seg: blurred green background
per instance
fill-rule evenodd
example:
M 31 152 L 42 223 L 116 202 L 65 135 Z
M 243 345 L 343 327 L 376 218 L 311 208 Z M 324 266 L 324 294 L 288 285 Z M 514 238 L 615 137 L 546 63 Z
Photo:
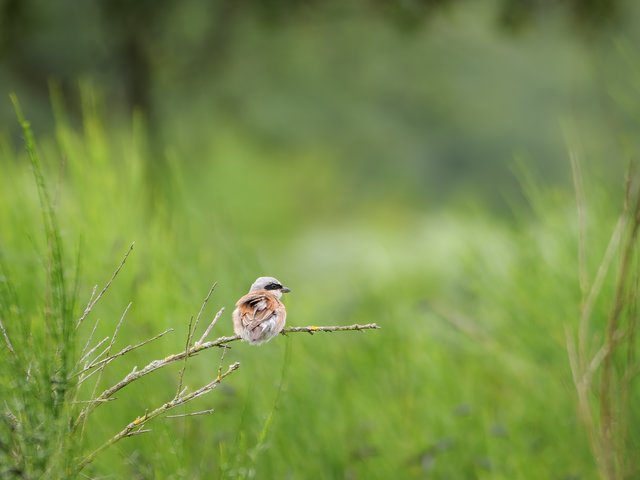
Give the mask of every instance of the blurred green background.
M 3 0 L 0 4 L 0 144 L 0 244 L 4 282 L 16 293 L 4 306 L 12 319 L 37 325 L 47 307 L 47 251 L 38 196 L 9 92 L 15 92 L 34 130 L 60 228 L 69 279 L 79 272 L 74 318 L 79 318 L 95 284 L 103 286 L 133 240 L 137 243 L 124 269 L 77 335 L 80 350 L 99 317 L 96 339 L 110 335 L 128 302 L 133 302 L 114 349 L 138 342 L 170 327 L 176 332 L 109 365 L 96 391 L 102 390 L 136 367 L 183 349 L 190 318 L 196 314 L 211 283 L 219 282 L 202 322 L 224 306 L 227 310 L 212 336 L 232 334 L 230 311 L 258 275 L 275 275 L 294 291 L 286 299 L 289 326 L 380 323 L 379 332 L 281 336 L 259 349 L 236 343 L 223 360 L 242 365 L 218 390 L 183 409 L 182 413 L 214 407 L 214 415 L 154 421 L 148 434 L 122 440 L 85 469 L 86 478 L 343 478 L 598 479 L 598 463 L 578 415 L 565 338 L 576 330 L 582 297 L 578 277 L 578 220 L 569 157 L 574 154 L 582 168 L 588 205 L 586 274 L 593 279 L 623 202 L 625 166 L 637 153 L 640 104 L 640 7 L 631 1 L 462 1 L 354 2 L 198 0 L 59 2 Z M 95 410 L 77 447 L 79 455 L 89 452 L 142 413 L 173 398 L 178 381 L 178 367 L 164 369 L 119 392 L 118 399 Z M 221 353 L 209 350 L 189 361 L 184 383 L 193 390 L 215 377 Z M 597 351 L 613 289 L 613 274 L 606 277 L 602 298 L 596 302 L 590 348 Z M 1 436 L 3 475 L 13 479 L 8 437 Z M 625 479 L 640 474 L 636 460 L 623 468 Z M 9 337 L 20 330 L 5 317 Z M 93 386 L 83 386 L 81 399 L 90 399 Z M 637 433 L 627 448 L 638 447 Z

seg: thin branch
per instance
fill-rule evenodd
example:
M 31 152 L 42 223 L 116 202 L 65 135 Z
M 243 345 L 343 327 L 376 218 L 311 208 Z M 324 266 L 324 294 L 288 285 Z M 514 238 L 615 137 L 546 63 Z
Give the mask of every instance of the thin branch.
M 224 358 L 227 350 L 231 348 L 223 344 L 222 348 L 222 352 L 219 365 L 218 368 L 218 376 L 220 376 L 222 372 Z
M 219 347 L 229 343 L 240 339 L 241 337 L 237 336 L 221 337 L 213 341 L 207 342 L 201 345 L 193 346 L 187 350 L 167 356 L 166 358 L 152 361 L 139 371 L 136 367 L 120 381 L 105 390 L 96 398 L 97 402 L 93 405 L 89 405 L 82 410 L 74 423 L 74 428 L 78 426 L 95 408 L 100 401 L 110 397 L 129 384 L 154 371 L 176 362 L 182 360 L 187 356 L 192 356 L 204 350 L 215 347 Z
M 95 322 L 92 330 L 89 336 L 81 353 L 81 357 L 82 357 L 80 361 L 78 361 L 78 364 L 80 364 L 84 358 L 85 353 L 89 347 L 93 339 L 93 337 L 96 331 L 100 319 L 98 317 Z M 95 292 L 95 288 L 94 286 L 94 290 Z
M 357 324 L 346 326 L 315 326 L 297 327 L 293 327 L 285 328 L 281 333 L 283 334 L 305 332 L 311 334 L 318 332 L 352 331 L 357 331 L 373 329 L 380 329 L 381 327 L 375 323 L 368 324 Z
M 103 352 L 100 353 L 90 364 L 101 364 L 101 371 L 106 366 L 104 362 L 97 360 L 104 355 L 108 355 L 115 342 L 118 335 L 120 329 L 123 323 L 124 319 L 133 303 L 130 302 L 125 309 L 122 314 L 116 326 L 110 342 Z
M 176 398 L 151 411 L 139 416 L 118 433 L 79 462 L 76 473 L 80 472 L 86 466 L 93 461 L 100 452 L 122 439 L 138 432 L 142 432 L 141 428 L 151 420 L 176 407 L 184 404 L 215 389 L 225 377 L 229 375 L 239 368 L 240 364 L 237 362 L 228 367 L 227 371 L 223 374 L 218 376 L 212 381 L 200 388 L 188 394 Z
M 196 343 L 197 344 L 202 344 L 211 331 L 212 330 L 223 313 L 225 309 L 224 310 L 224 307 L 217 312 L 212 321 L 206 329 L 202 336 L 200 338 Z
M 212 409 L 182 414 L 170 415 L 165 416 L 164 418 L 178 418 L 194 416 L 205 415 L 210 414 L 214 412 L 214 411 L 213 407 Z
M 176 398 L 180 397 L 182 389 L 184 373 L 186 369 L 187 361 L 189 357 L 187 354 L 184 358 L 184 361 L 182 367 L 179 372 L 178 379 L 178 384 L 175 397 Z M 191 317 L 188 328 L 188 331 L 185 348 L 185 351 L 188 351 L 190 346 L 193 333 L 193 317 Z M 213 290 L 212 286 L 211 292 Z
M 173 331 L 173 328 L 170 328 L 146 340 L 134 345 L 130 345 L 124 348 L 118 352 L 102 360 L 92 363 L 88 365 L 81 371 L 75 375 L 80 375 L 87 371 L 99 366 L 104 363 L 109 363 L 115 359 L 143 346 L 156 340 Z M 82 379 L 80 383 L 83 381 Z
M 86 317 L 90 312 L 93 306 L 93 304 L 92 303 L 95 297 L 97 290 L 98 286 L 97 284 L 93 286 L 93 288 L 91 294 L 84 311 L 83 312 L 83 313 L 77 322 L 76 327 L 77 328 L 79 327 L 81 323 Z M 96 320 L 96 325 L 94 325 L 94 332 L 97 325 L 97 321 Z
M 89 405 L 83 409 L 75 420 L 73 428 L 77 428 L 92 411 L 104 400 L 111 397 L 129 384 L 155 371 L 168 365 L 184 359 L 186 356 L 191 357 L 205 350 L 215 347 L 224 347 L 229 343 L 240 340 L 240 336 L 236 335 L 232 336 L 224 336 L 214 340 L 200 344 L 196 344 L 181 352 L 167 356 L 163 359 L 155 360 L 151 362 L 139 371 L 136 367 L 121 380 L 105 390 L 95 399 L 95 403 Z M 381 328 L 375 323 L 361 325 L 357 324 L 346 326 L 322 326 L 290 327 L 283 330 L 282 334 L 295 333 L 308 333 L 312 334 L 318 332 L 351 331 L 357 331 Z
M 106 350 L 107 356 L 115 342 L 121 326 L 127 313 L 131 307 L 132 303 L 130 302 L 125 309 L 120 318 L 117 324 L 113 334 L 110 342 Z M 103 363 L 97 371 L 98 373 L 98 378 L 94 385 L 93 391 L 91 396 L 95 398 L 95 395 L 97 387 L 100 382 L 106 363 Z M 96 398 L 97 403 L 103 403 L 100 401 L 105 399 L 103 398 Z M 83 411 L 91 407 L 91 403 L 90 405 L 83 410 Z
M 217 282 L 214 282 L 212 285 L 205 298 L 198 314 L 195 320 L 195 322 L 193 326 L 193 331 L 194 333 L 197 329 L 198 324 L 206 306 L 213 292 L 217 285 Z
M 90 356 L 102 345 L 109 339 L 109 336 L 106 336 L 85 354 L 78 362 L 79 365 L 83 362 Z M 102 355 L 105 353 L 101 353 L 97 358 L 100 358 L 98 357 Z
M 83 313 L 76 323 L 76 330 L 84 320 L 89 314 L 97 303 L 106 292 L 124 265 L 127 259 L 134 247 L 135 243 L 134 241 L 130 246 L 124 257 L 121 262 L 112 275 L 110 279 L 94 300 L 95 287 L 90 300 L 87 305 Z
M 129 437 L 151 432 L 153 430 L 149 429 L 142 429 L 134 431 L 133 431 L 127 434 L 126 436 Z
M 90 372 L 91 373 L 83 374 L 81 375 L 78 381 L 78 385 L 80 385 L 85 382 L 89 379 L 94 375 L 102 371 L 99 369 L 98 369 Z M 95 390 L 94 393 L 95 395 Z
M 76 400 L 71 403 L 76 404 L 82 404 L 91 403 L 95 401 L 96 400 Z M 104 402 L 108 402 L 113 401 L 117 399 L 116 397 L 111 397 L 111 398 L 103 400 L 101 401 Z
M 90 361 L 86 363 L 84 368 L 86 369 L 89 365 L 96 364 L 109 352 L 111 347 L 108 345 L 97 355 Z M 94 371 L 87 375 L 81 376 L 81 380 L 80 383 L 82 383 L 94 374 L 102 371 L 102 369 L 94 370 Z M 95 390 L 94 393 L 95 395 Z

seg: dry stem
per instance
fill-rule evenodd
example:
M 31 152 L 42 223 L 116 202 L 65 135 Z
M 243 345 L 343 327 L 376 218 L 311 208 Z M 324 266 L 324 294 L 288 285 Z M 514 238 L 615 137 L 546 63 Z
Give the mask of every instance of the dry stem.
M 194 416 L 206 415 L 210 414 L 214 412 L 214 408 L 201 411 L 187 413 L 174 415 L 168 415 L 164 417 L 166 418 L 180 418 Z
M 352 331 L 357 331 L 373 329 L 378 329 L 381 327 L 375 323 L 368 324 L 356 324 L 345 326 L 315 326 L 297 327 L 293 327 L 285 328 L 281 333 L 285 335 L 289 333 L 294 333 L 305 332 L 311 334 L 318 332 Z
M 175 398 L 177 398 L 181 395 L 184 373 L 186 369 L 187 363 L 189 356 L 185 354 L 183 364 L 178 376 L 178 384 L 176 392 Z M 185 351 L 188 351 L 191 344 L 194 326 L 193 323 L 193 316 L 189 322 L 188 331 L 185 347 Z M 213 289 L 213 286 L 209 294 L 210 295 Z M 201 311 L 201 313 L 204 308 L 204 304 Z M 200 315 L 199 313 L 198 319 Z M 206 299 L 205 302 L 206 305 Z
M 109 280 L 105 285 L 98 295 L 94 299 L 96 288 L 94 287 L 92 294 L 88 303 L 83 313 L 76 323 L 76 328 L 78 328 L 84 320 L 89 314 L 97 303 L 102 297 L 106 292 L 124 265 L 128 257 L 134 248 L 135 242 L 133 242 L 130 246 L 124 257 L 119 265 L 114 272 Z
M 83 374 L 88 371 L 103 364 L 109 363 L 115 359 L 124 355 L 132 351 L 156 340 L 173 331 L 173 328 L 169 328 L 153 337 L 138 343 L 134 345 L 128 345 L 118 352 L 104 359 L 100 360 L 95 360 L 91 363 L 85 366 L 81 371 L 75 374 L 82 376 L 79 382 L 80 383 L 86 380 L 88 376 L 84 377 Z M 107 337 L 104 341 L 106 341 Z
M 183 351 L 168 356 L 162 359 L 152 361 L 140 370 L 134 369 L 121 380 L 105 390 L 91 403 L 81 411 L 74 423 L 74 428 L 81 424 L 87 416 L 99 405 L 129 384 L 154 371 L 176 362 L 195 355 L 205 350 L 215 347 L 222 347 L 229 343 L 240 340 L 239 335 L 218 337 L 218 339 L 200 344 L 197 343 Z M 313 334 L 317 332 L 357 331 L 381 328 L 375 323 L 361 325 L 357 324 L 346 326 L 322 326 L 290 327 L 283 330 L 282 334 L 295 333 L 306 333 Z
M 180 391 L 181 381 L 178 388 L 178 392 L 172 400 L 143 415 L 139 416 L 114 436 L 80 461 L 77 467 L 77 472 L 79 472 L 92 462 L 99 453 L 123 438 L 144 433 L 149 431 L 142 428 L 149 421 L 176 407 L 205 394 L 217 387 L 224 378 L 239 368 L 240 364 L 236 362 L 228 367 L 224 374 L 219 368 L 217 378 L 200 388 L 188 394 L 184 390 Z M 83 409 L 75 422 L 75 426 L 81 424 L 95 407 L 110 400 L 115 393 L 134 381 L 160 368 L 181 360 L 186 361 L 190 357 L 204 350 L 214 347 L 226 347 L 227 343 L 239 340 L 240 336 L 221 337 L 215 340 L 201 344 L 197 343 L 189 347 L 192 329 L 190 329 L 185 350 L 161 360 L 155 360 L 139 371 L 135 369 L 122 380 L 103 392 L 100 396 L 91 401 L 88 406 Z M 358 324 L 344 326 L 322 326 L 290 327 L 284 330 L 281 334 L 296 333 L 307 333 L 345 331 L 359 331 L 380 328 L 376 323 Z M 204 411 L 172 416 L 168 418 L 208 414 L 214 410 L 210 409 Z M 216 323 L 219 313 L 211 324 Z
M 228 367 L 226 372 L 218 376 L 212 381 L 200 388 L 188 394 L 177 396 L 173 399 L 157 408 L 138 417 L 128 424 L 126 427 L 79 462 L 76 473 L 80 471 L 93 461 L 99 453 L 123 438 L 147 432 L 142 427 L 151 420 L 176 407 L 184 404 L 198 397 L 208 393 L 218 386 L 224 378 L 232 373 L 239 368 L 240 364 L 237 362 Z
M 204 342 L 204 341 L 216 324 L 219 319 L 225 310 L 224 307 L 217 312 L 212 321 L 206 329 L 202 336 L 200 338 L 196 343 L 196 344 L 200 344 Z
M 109 354 L 113 345 L 115 342 L 120 329 L 126 315 L 131 307 L 132 303 L 130 302 L 125 309 L 116 325 L 114 332 L 111 338 L 111 340 L 104 353 Z M 106 363 L 102 363 L 97 371 L 98 377 L 94 385 L 92 395 L 98 403 L 104 403 L 101 401 L 105 399 L 95 398 L 97 387 L 102 377 L 102 375 L 107 364 Z M 102 353 L 96 358 L 99 358 L 104 354 Z M 79 424 L 74 424 L 74 428 L 78 426 Z M 85 408 L 85 410 L 91 406 L 89 403 L 89 406 Z M 83 423 L 86 418 L 87 417 L 83 417 Z
M 623 382 L 634 369 L 633 352 L 636 318 L 632 311 L 639 285 L 630 285 L 630 279 L 640 228 L 640 190 L 634 180 L 634 171 L 630 169 L 626 180 L 623 210 L 615 226 L 593 282 L 589 285 L 587 274 L 585 246 L 585 199 L 579 165 L 575 157 L 571 157 L 580 227 L 579 238 L 579 273 L 582 298 L 578 327 L 577 342 L 567 327 L 566 333 L 569 361 L 578 399 L 578 412 L 585 425 L 601 476 L 610 480 L 624 477 L 624 454 L 621 450 L 627 434 L 625 425 L 627 412 L 621 410 L 616 402 L 619 395 L 623 400 L 628 393 L 628 386 Z M 601 292 L 605 278 L 616 254 L 620 252 L 613 303 L 606 323 L 604 343 L 595 351 L 589 348 L 587 341 L 594 304 Z M 621 386 L 616 380 L 613 358 L 614 353 L 625 341 L 627 345 L 627 369 L 624 373 Z M 599 371 L 600 375 L 598 388 L 599 419 L 595 418 L 590 394 L 594 391 L 594 378 Z M 622 323 L 626 317 L 629 321 L 625 329 Z
M 613 370 L 612 353 L 618 342 L 617 337 L 622 315 L 626 304 L 626 296 L 628 285 L 629 270 L 631 266 L 640 227 L 640 192 L 634 192 L 636 196 L 635 203 L 631 212 L 631 225 L 629 234 L 623 249 L 617 281 L 614 304 L 607 321 L 606 337 L 604 346 L 605 352 L 602 364 L 602 374 L 600 386 L 600 425 L 605 473 L 608 479 L 618 478 L 620 473 L 619 452 L 618 455 L 614 429 L 619 428 L 614 417 L 615 413 L 614 402 L 612 391 L 614 388 L 612 384 L 614 374 Z
M 193 331 L 194 333 L 197 329 L 198 324 L 202 315 L 211 296 L 217 285 L 217 282 L 214 282 L 208 292 L 208 293 L 205 298 L 198 314 L 193 325 Z

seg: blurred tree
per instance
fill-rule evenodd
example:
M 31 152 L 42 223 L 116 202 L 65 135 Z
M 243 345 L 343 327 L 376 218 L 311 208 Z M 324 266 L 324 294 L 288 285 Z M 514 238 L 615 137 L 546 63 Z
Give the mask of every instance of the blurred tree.
M 152 81 L 151 51 L 154 43 L 154 31 L 173 2 L 172 0 L 140 0 L 132 3 L 126 0 L 102 0 L 100 4 L 109 36 L 114 40 L 115 57 L 118 64 L 119 75 L 126 86 L 126 97 L 129 107 L 139 109 L 150 114 L 153 106 L 151 97 Z
M 230 0 L 190 0 L 184 3 L 173 0 L 143 0 L 132 2 L 125 0 L 101 0 L 99 4 L 103 25 L 111 52 L 102 59 L 114 63 L 106 68 L 115 72 L 125 91 L 126 107 L 139 109 L 149 115 L 150 129 L 154 129 L 152 92 L 155 73 L 154 51 L 169 24 L 190 4 L 199 3 L 208 21 L 197 47 L 182 52 L 186 72 L 204 68 L 211 74 L 220 68 L 228 52 L 229 40 L 238 21 L 255 13 L 267 26 L 294 20 L 296 14 L 324 8 L 325 2 L 314 0 L 248 0 L 241 2 Z M 49 12 L 39 9 L 36 0 L 0 0 L 0 66 L 9 71 L 23 84 L 46 93 L 49 77 L 55 76 L 64 86 L 76 80 L 67 76 L 76 74 L 77 68 L 70 68 L 66 71 L 49 71 L 38 61 L 38 57 L 27 53 L 33 48 L 33 34 L 51 19 L 44 18 Z M 623 0 L 502 0 L 497 12 L 498 23 L 513 31 L 532 23 L 533 19 L 564 10 L 580 32 L 591 32 L 606 28 L 621 17 Z M 363 7 L 368 11 L 386 17 L 401 28 L 418 28 L 435 12 L 455 3 L 455 0 L 415 0 L 391 2 L 380 0 L 370 0 Z M 99 65 L 83 65 L 82 69 L 99 69 Z M 66 19 L 71 23 L 87 20 L 82 18 Z M 91 46 L 75 44 L 76 49 L 90 48 Z M 68 35 L 73 35 L 74 29 L 66 29 Z M 84 25 L 89 29 L 95 25 Z
M 500 24 L 510 30 L 516 30 L 530 23 L 537 16 L 551 15 L 559 9 L 567 10 L 574 25 L 580 33 L 591 33 L 610 26 L 619 17 L 622 6 L 622 0 L 503 0 L 498 17 Z
M 50 78 L 54 79 L 68 98 L 72 98 L 79 77 L 95 78 L 106 93 L 110 110 L 138 111 L 143 114 L 148 133 L 151 164 L 146 167 L 151 193 L 166 181 L 163 140 L 167 137 L 162 130 L 176 111 L 184 111 L 184 98 L 171 99 L 185 92 L 193 95 L 192 102 L 197 103 L 202 92 L 220 91 L 212 106 L 235 113 L 252 107 L 254 95 L 274 97 L 275 102 L 261 107 L 270 111 L 265 123 L 279 125 L 290 138 L 296 117 L 276 96 L 291 95 L 272 88 L 281 80 L 274 74 L 270 85 L 258 78 L 242 78 L 232 94 L 228 94 L 221 79 L 230 62 L 260 62 L 263 56 L 273 62 L 263 69 L 268 73 L 287 64 L 278 64 L 280 51 L 261 51 L 259 34 L 254 38 L 255 49 L 251 51 L 236 48 L 240 36 L 250 37 L 258 27 L 281 31 L 311 24 L 317 20 L 364 17 L 379 25 L 388 24 L 410 36 L 429 28 L 428 23 L 435 13 L 455 8 L 486 11 L 499 30 L 511 35 L 525 29 L 533 29 L 548 18 L 568 18 L 569 30 L 581 38 L 606 31 L 624 19 L 628 0 L 506 0 L 464 3 L 458 0 L 408 0 L 392 2 L 377 0 L 353 2 L 309 0 L 153 0 L 105 0 L 77 3 L 70 0 L 59 0 L 54 5 L 44 0 L 0 0 L 0 85 L 38 99 L 45 110 Z M 389 91 L 379 88 L 369 97 L 360 99 L 362 103 L 373 104 L 372 97 L 377 94 L 382 106 L 373 113 L 399 111 L 414 128 L 410 133 L 416 139 L 425 125 L 447 145 L 453 144 L 450 138 L 464 136 L 466 126 L 454 123 L 473 116 L 466 110 L 456 107 L 456 115 L 451 120 L 453 98 L 444 99 L 439 112 L 432 111 L 446 88 L 441 81 L 438 93 L 430 92 L 416 108 L 416 92 L 401 95 L 402 85 Z M 455 146 L 435 154 L 440 162 L 435 171 L 446 170 L 454 176 L 469 169 L 467 163 L 451 158 L 469 159 L 468 150 Z M 422 178 L 432 174 L 424 153 L 436 143 L 430 140 L 421 144 L 408 142 L 403 154 L 419 165 Z M 348 79 L 340 78 L 348 69 L 338 63 L 346 59 L 337 52 L 335 78 L 326 78 L 331 83 L 321 94 L 336 97 L 335 87 Z M 371 119 L 362 120 L 370 110 L 361 109 L 343 122 L 366 126 Z M 317 107 L 308 100 L 308 92 L 300 92 L 290 100 L 313 110 Z M 371 172 L 370 152 L 362 150 L 360 169 Z M 486 151 L 485 161 L 490 155 L 496 164 L 506 155 Z M 342 112 L 328 111 L 322 121 L 330 122 Z M 486 145 L 486 137 L 480 136 L 476 144 Z M 467 134 L 465 145 L 473 144 Z M 239 95 L 244 103 L 238 108 Z M 0 111 L 7 118 L 13 114 Z M 493 170 L 486 175 L 493 180 Z
M 30 6 L 28 2 L 21 0 L 3 0 L 0 4 L 0 64 L 4 68 L 12 71 L 20 80 L 34 90 L 46 90 L 48 72 L 40 70 L 40 66 L 25 54 L 25 47 L 38 22 L 36 12 Z
M 153 97 L 153 72 L 152 57 L 158 29 L 175 0 L 141 0 L 133 2 L 126 0 L 101 0 L 100 5 L 107 33 L 112 39 L 117 72 L 125 91 L 126 103 L 129 109 L 139 111 L 144 114 L 148 131 L 151 137 L 146 146 L 151 149 L 151 154 L 147 157 L 153 160 L 153 164 L 146 165 L 148 190 L 152 196 L 150 204 L 155 205 L 154 199 L 158 188 L 162 188 L 165 171 L 164 158 L 161 146 L 155 137 L 161 137 L 160 131 L 161 125 L 155 111 Z

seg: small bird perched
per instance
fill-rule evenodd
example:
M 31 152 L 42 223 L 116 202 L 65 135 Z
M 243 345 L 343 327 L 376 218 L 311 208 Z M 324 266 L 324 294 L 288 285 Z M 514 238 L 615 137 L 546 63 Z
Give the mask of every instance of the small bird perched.
M 253 345 L 259 345 L 268 341 L 282 331 L 285 325 L 286 315 L 286 310 L 284 305 L 280 300 L 283 294 L 290 292 L 290 289 L 282 285 L 280 281 L 272 277 L 259 277 L 253 284 L 248 293 L 240 298 L 232 315 L 235 333 L 245 341 Z

